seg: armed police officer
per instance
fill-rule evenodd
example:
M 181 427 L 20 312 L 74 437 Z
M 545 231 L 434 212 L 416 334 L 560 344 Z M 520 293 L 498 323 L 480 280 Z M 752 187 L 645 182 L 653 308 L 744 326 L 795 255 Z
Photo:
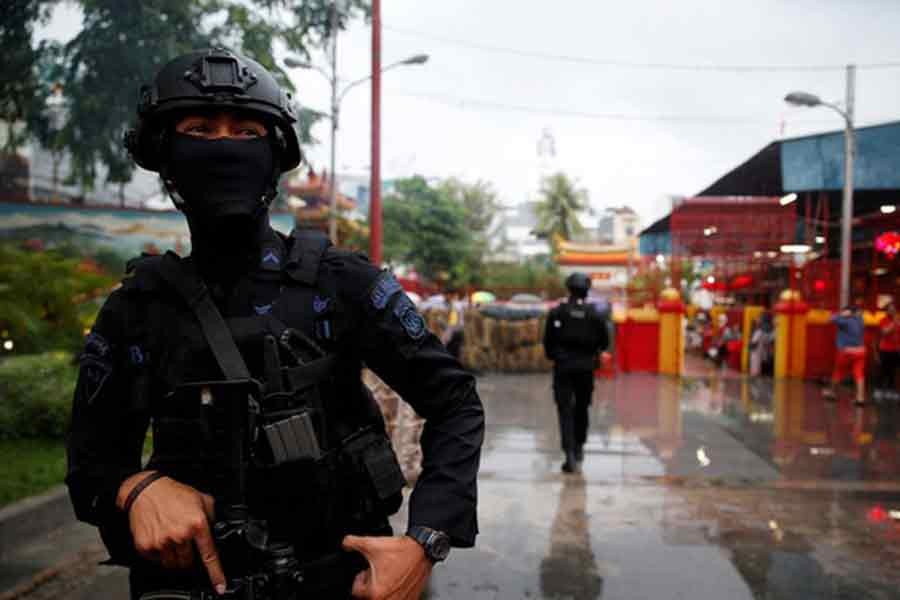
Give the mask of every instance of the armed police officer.
M 137 164 L 158 174 L 190 228 L 192 252 L 185 260 L 171 253 L 130 261 L 126 278 L 104 305 L 81 356 L 68 449 L 68 486 L 77 517 L 98 526 L 114 564 L 129 566 L 132 598 L 374 598 L 418 598 L 435 563 L 447 557 L 450 546 L 472 547 L 476 534 L 476 478 L 484 429 L 483 410 L 472 378 L 431 334 L 395 279 L 360 255 L 334 249 L 324 237 L 299 229 L 286 237 L 272 230 L 267 213 L 281 175 L 301 163 L 294 100 L 259 63 L 222 48 L 181 55 L 161 69 L 152 84 L 142 87 L 136 127 L 126 135 L 125 143 Z M 425 418 L 422 473 L 409 500 L 409 528 L 405 536 L 393 536 L 386 517 L 399 508 L 404 481 L 386 436 L 378 407 L 360 380 L 363 365 L 375 371 Z M 143 441 L 152 421 L 153 455 L 142 465 Z
M 568 473 L 578 472 L 584 457 L 583 448 L 587 438 L 588 416 L 594 384 L 594 371 L 599 353 L 606 350 L 608 343 L 607 320 L 586 299 L 592 282 L 585 274 L 577 272 L 567 277 L 566 284 L 570 294 L 567 302 L 562 303 L 550 311 L 547 318 L 543 342 L 546 356 L 554 362 L 553 379 L 554 397 L 558 411 L 562 449 L 565 455 L 562 470 Z

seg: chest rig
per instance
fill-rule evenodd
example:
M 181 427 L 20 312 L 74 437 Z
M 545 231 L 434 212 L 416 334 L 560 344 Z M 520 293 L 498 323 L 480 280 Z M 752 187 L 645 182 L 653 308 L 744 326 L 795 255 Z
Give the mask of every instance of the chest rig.
M 223 549 L 223 558 L 237 573 L 263 569 L 273 552 L 300 562 L 321 558 L 323 552 L 338 549 L 341 537 L 348 532 L 383 527 L 387 516 L 399 508 L 405 481 L 385 433 L 380 411 L 359 377 L 359 360 L 340 351 L 341 313 L 336 292 L 317 282 L 321 259 L 329 244 L 322 236 L 295 231 L 291 234 L 288 258 L 273 280 L 280 290 L 253 316 L 224 319 L 191 262 L 171 254 L 146 259 L 140 268 L 150 272 L 183 302 L 169 326 L 177 324 L 170 333 L 177 341 L 161 353 L 178 368 L 167 376 L 166 392 L 151 411 L 154 424 L 154 454 L 149 465 L 216 497 L 217 515 L 216 536 Z

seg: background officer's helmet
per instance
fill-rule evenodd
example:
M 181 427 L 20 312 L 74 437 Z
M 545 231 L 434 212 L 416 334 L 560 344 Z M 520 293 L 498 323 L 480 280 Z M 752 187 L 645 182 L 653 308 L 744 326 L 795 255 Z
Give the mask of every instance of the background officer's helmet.
M 145 169 L 159 172 L 165 181 L 166 159 L 166 136 L 170 133 L 174 120 L 187 112 L 198 109 L 218 110 L 227 109 L 239 110 L 263 121 L 274 137 L 277 165 L 275 177 L 298 166 L 302 158 L 298 138 L 293 126 L 297 119 L 297 109 L 291 93 L 280 86 L 272 74 L 257 62 L 223 48 L 215 48 L 185 54 L 172 60 L 158 72 L 153 83 L 141 86 L 136 127 L 125 133 L 125 145 L 137 164 Z
M 568 276 L 565 283 L 571 295 L 582 298 L 586 297 L 591 286 L 591 280 L 586 274 L 579 272 L 575 272 Z

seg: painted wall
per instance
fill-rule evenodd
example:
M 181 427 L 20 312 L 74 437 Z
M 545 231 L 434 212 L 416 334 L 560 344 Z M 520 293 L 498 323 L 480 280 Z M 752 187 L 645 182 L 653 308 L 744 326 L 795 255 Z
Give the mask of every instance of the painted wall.
M 163 252 L 171 249 L 183 255 L 190 253 L 189 232 L 183 215 L 176 211 L 147 211 L 123 209 L 75 207 L 59 205 L 20 203 L 0 203 L 0 243 L 11 242 L 40 241 L 46 246 L 72 244 L 87 252 L 93 249 L 112 250 L 121 256 L 124 261 L 145 251 Z M 281 213 L 272 215 L 271 220 L 274 228 L 287 234 L 292 229 L 294 221 L 293 215 Z

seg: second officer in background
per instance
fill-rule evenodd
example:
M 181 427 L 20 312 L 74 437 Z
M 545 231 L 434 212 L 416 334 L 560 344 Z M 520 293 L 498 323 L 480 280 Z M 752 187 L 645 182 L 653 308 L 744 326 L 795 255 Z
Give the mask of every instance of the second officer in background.
M 588 415 L 594 384 L 594 371 L 599 353 L 606 350 L 608 343 L 607 320 L 586 300 L 592 281 L 583 273 L 575 272 L 565 280 L 570 295 L 568 300 L 553 309 L 548 315 L 543 342 L 546 356 L 554 362 L 553 377 L 554 398 L 558 409 L 561 441 L 565 459 L 561 469 L 568 473 L 577 472 L 583 459 L 583 447 L 587 438 Z

